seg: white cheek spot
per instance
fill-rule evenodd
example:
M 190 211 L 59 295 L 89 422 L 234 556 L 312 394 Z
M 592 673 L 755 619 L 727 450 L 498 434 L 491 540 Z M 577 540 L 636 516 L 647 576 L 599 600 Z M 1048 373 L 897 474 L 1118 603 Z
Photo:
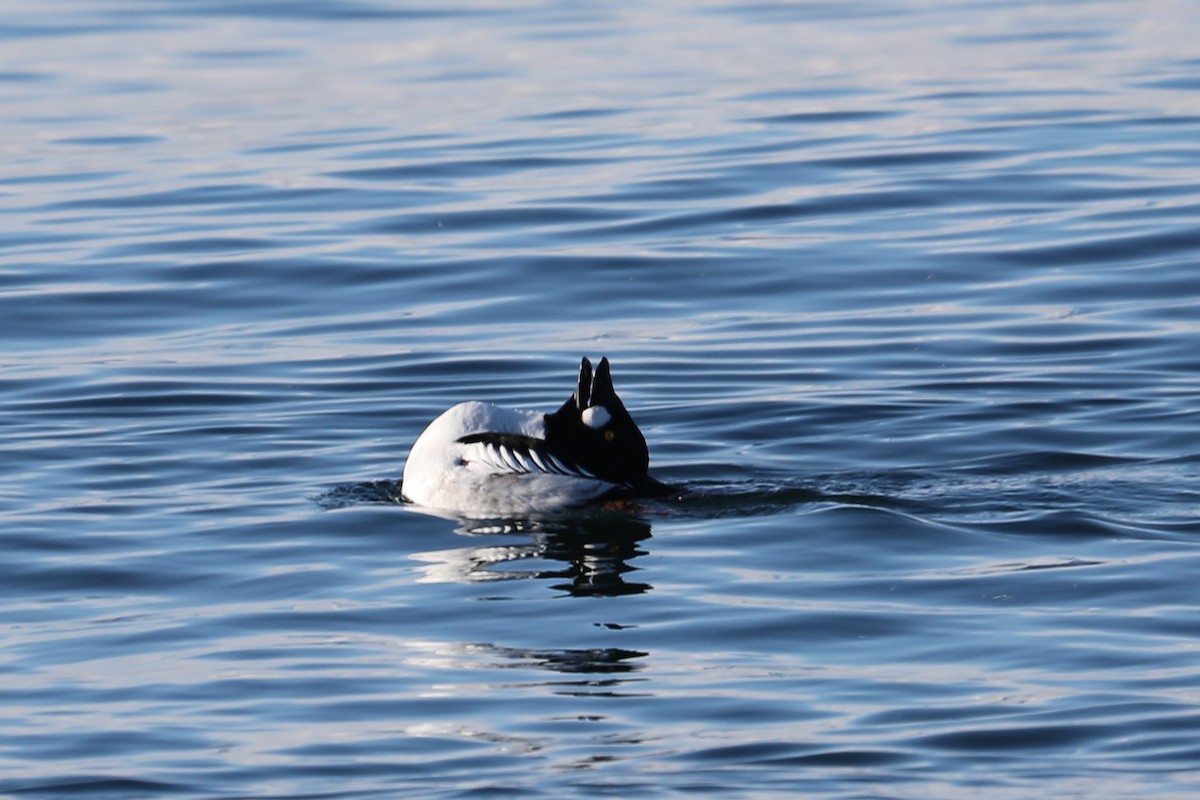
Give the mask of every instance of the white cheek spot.
M 588 408 L 583 411 L 581 416 L 584 424 L 593 429 L 598 430 L 608 423 L 612 418 L 610 413 L 602 406 L 596 405 Z

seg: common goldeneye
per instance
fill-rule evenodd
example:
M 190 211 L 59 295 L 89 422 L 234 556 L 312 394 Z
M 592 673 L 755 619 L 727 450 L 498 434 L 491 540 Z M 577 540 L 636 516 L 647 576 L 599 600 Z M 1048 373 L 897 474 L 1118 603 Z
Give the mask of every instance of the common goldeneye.
M 582 359 L 576 391 L 556 412 L 549 414 L 506 408 L 475 401 L 456 404 L 430 423 L 412 446 L 403 472 L 402 493 L 409 502 L 430 508 L 474 514 L 497 514 L 561 510 L 611 498 L 664 496 L 674 489 L 648 475 L 649 454 L 645 439 L 613 388 L 608 359 L 602 359 L 594 371 L 586 356 Z

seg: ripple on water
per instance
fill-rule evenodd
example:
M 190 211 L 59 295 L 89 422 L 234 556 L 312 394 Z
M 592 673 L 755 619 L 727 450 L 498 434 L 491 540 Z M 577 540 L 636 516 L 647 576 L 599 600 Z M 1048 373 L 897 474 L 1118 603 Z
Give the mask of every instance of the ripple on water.
M 789 795 L 1194 797 L 1197 760 L 1195 546 L 1200 529 L 1195 438 L 1196 146 L 1194 20 L 1163 3 L 994 6 L 841 4 L 413 9 L 350 2 L 150 4 L 140 16 L 114 3 L 12 2 L 3 40 L 14 69 L 1 73 L 0 322 L 6 345 L 0 380 L 2 538 L 0 792 L 31 797 L 365 795 Z M 473 397 L 550 412 L 568 396 L 582 354 L 611 357 L 619 389 L 650 441 L 655 475 L 687 491 L 619 512 L 593 510 L 531 519 L 463 520 L 422 514 L 400 501 L 404 453 L 422 427 L 449 404 Z

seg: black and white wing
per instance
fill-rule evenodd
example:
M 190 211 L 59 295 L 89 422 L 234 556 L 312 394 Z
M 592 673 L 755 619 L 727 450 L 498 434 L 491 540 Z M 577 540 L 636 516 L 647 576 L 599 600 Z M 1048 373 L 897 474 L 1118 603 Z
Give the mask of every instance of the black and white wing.
M 594 474 L 566 459 L 552 454 L 544 440 L 519 434 L 487 432 L 466 435 L 457 440 L 463 447 L 461 456 L 464 466 L 472 470 L 494 475 L 541 475 L 593 480 L 600 480 Z

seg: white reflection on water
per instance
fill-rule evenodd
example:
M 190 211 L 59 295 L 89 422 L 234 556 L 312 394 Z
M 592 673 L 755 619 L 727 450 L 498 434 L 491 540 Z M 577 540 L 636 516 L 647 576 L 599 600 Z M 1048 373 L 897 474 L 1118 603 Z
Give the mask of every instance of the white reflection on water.
M 506 534 L 526 534 L 527 538 L 506 544 L 479 543 L 466 547 L 412 553 L 410 557 L 422 564 L 420 581 L 430 583 L 467 583 L 512 580 L 543 579 L 554 589 L 578 596 L 615 596 L 641 593 L 652 589 L 648 584 L 637 581 L 630 573 L 636 572 L 635 558 L 646 555 L 651 524 L 635 516 L 602 512 L 594 516 L 564 516 L 532 520 L 506 521 L 500 520 L 460 521 L 459 533 L 488 539 Z

